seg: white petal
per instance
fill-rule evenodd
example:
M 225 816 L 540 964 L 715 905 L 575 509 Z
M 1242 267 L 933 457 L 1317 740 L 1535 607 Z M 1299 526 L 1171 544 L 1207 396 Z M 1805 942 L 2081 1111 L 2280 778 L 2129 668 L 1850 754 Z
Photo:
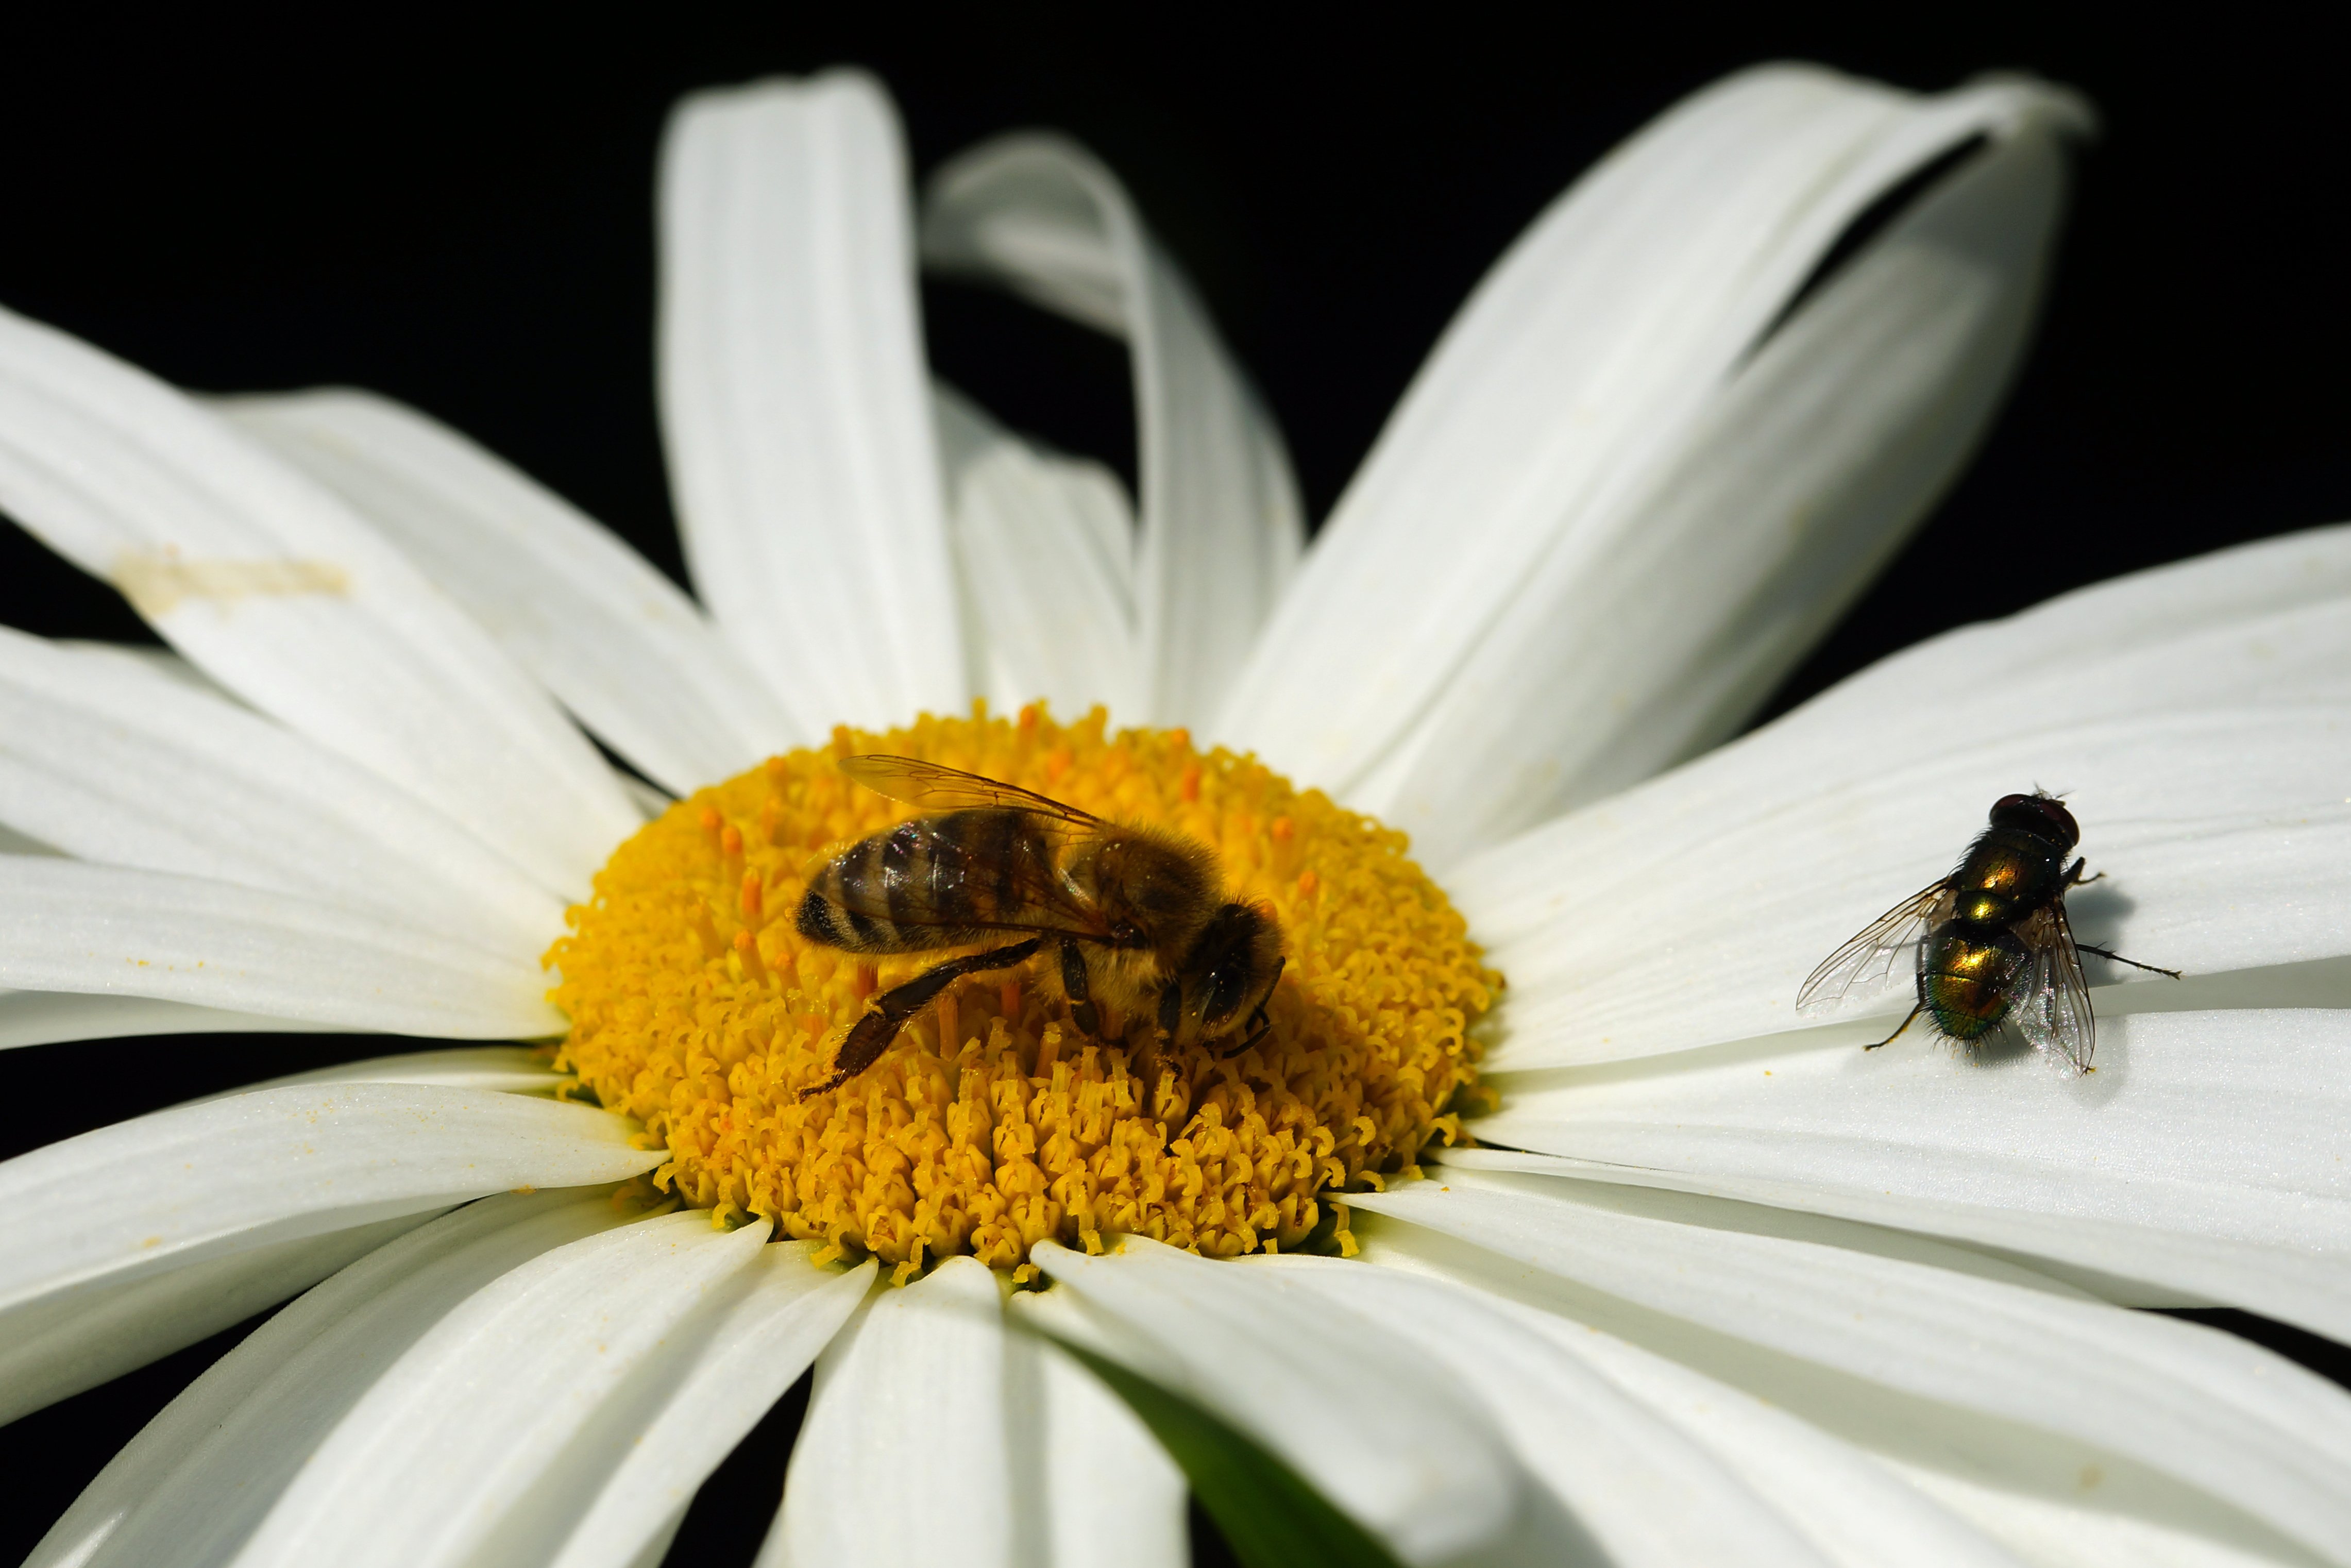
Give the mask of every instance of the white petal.
M 521 1046 L 475 1046 L 403 1053 L 341 1063 L 257 1082 L 232 1093 L 302 1085 L 363 1082 L 422 1084 L 513 1093 L 545 1093 L 574 1080 L 571 1074 L 557 1072 L 542 1052 Z
M 61 639 L 56 644 L 94 657 L 101 657 L 150 674 L 161 674 L 191 690 L 235 701 L 234 696 L 181 654 L 168 647 L 142 644 L 129 644 L 93 639 Z
M 622 774 L 620 779 L 623 791 L 645 821 L 654 820 L 664 813 L 676 798 L 659 787 L 630 775 Z
M 647 1542 L 638 1556 L 631 1562 L 630 1568 L 663 1568 L 671 1547 L 684 1521 L 685 1511 L 681 1509 L 664 1523 Z
M 333 1032 L 326 1027 L 303 1019 L 230 1011 L 143 997 L 91 993 L 0 989 L 0 1049 L 57 1042 L 163 1034 L 272 1031 Z
M 2028 1060 L 1971 1069 L 1932 1045 L 1864 1053 L 1852 1043 L 1797 1036 L 1698 1061 L 1660 1061 L 1657 1071 L 1591 1073 L 1507 1092 L 1501 1111 L 1475 1124 L 1480 1140 L 1573 1157 L 1566 1163 L 1483 1149 L 1444 1154 L 1447 1165 L 1518 1165 L 1593 1179 L 1702 1192 L 1957 1237 L 2249 1309 L 2351 1341 L 2351 1176 L 2340 1156 L 2351 1095 L 2340 1065 L 2351 1055 L 2351 1010 L 2158 1013 L 2111 1019 L 2102 1030 L 2098 1072 L 2087 1079 L 2062 1077 Z
M 1667 776 L 1537 830 L 1458 869 L 1447 884 L 1478 900 L 1480 931 L 1509 940 L 1552 915 L 1562 892 L 1622 893 L 1653 882 L 1697 844 L 1755 831 L 1749 819 L 1799 811 L 1828 779 L 1969 751 L 1968 737 L 2265 706 L 2324 706 L 2351 701 L 2351 525 L 2293 534 L 2098 583 L 2006 619 L 1947 632 L 1874 665 L 1782 718 Z M 2236 791 L 2266 788 L 2255 779 L 2231 787 Z M 1563 882 L 1558 871 L 1572 863 L 1579 874 Z
M 485 1553 L 486 1562 L 548 1560 L 554 1568 L 623 1568 L 675 1528 L 699 1487 L 816 1358 L 868 1293 L 877 1270 L 872 1260 L 849 1271 L 832 1271 L 810 1265 L 815 1242 L 767 1246 L 754 1263 L 721 1286 L 694 1323 L 680 1325 L 661 1354 L 647 1361 L 529 1502 L 530 1513 L 551 1525 L 546 1539 L 560 1550 Z
M 1426 1355 L 1370 1322 L 1337 1320 L 1278 1273 L 1214 1262 L 1139 1238 L 1127 1238 L 1117 1253 L 1095 1259 L 1045 1242 L 1031 1251 L 1034 1261 L 1114 1332 L 1106 1351 L 1201 1401 L 1271 1448 L 1343 1509 L 1413 1563 L 1445 1563 L 1507 1537 L 1524 1515 L 1525 1479 L 1476 1407 L 1426 1365 Z
M 1691 456 L 1691 443 L 1747 358 L 1840 234 L 1879 196 L 1943 152 L 1980 135 L 1999 139 L 2073 112 L 2068 102 L 2032 83 L 1992 83 L 1924 99 L 1809 68 L 1778 66 L 1733 76 L 1676 107 L 1595 167 L 1550 208 L 1482 282 L 1430 358 L 1324 529 L 1297 586 L 1252 655 L 1216 733 L 1304 780 L 1351 792 L 1439 705 L 1505 607 L 1536 580 L 1585 582 L 1582 570 L 1638 546 L 1653 517 L 1626 501 Z M 1574 724 L 1611 725 L 1617 716 L 1580 704 Z
M 1300 505 L 1280 433 L 1221 343 L 1205 309 L 1176 267 L 1149 234 L 1114 176 L 1083 150 L 1058 138 L 1025 134 L 995 140 L 960 156 L 935 173 L 926 192 L 922 244 L 931 265 L 997 277 L 1040 305 L 1126 340 L 1132 354 L 1138 416 L 1141 518 L 1134 577 L 1140 661 L 1138 717 L 1152 723 L 1201 725 L 1212 718 L 1293 570 L 1304 541 Z
M 1499 1302 L 1560 1346 L 1585 1362 L 1646 1407 L 1688 1435 L 1774 1506 L 1831 1561 L 1858 1568 L 1908 1563 L 1929 1568 L 1970 1564 L 1989 1568 L 2012 1561 L 2006 1552 L 1910 1485 L 1884 1463 L 1764 1401 L 1617 1338 L 1532 1309 Z
M 2241 1536 L 2283 1535 L 2335 1562 L 2351 1561 L 2351 1499 L 2340 1483 L 2351 1458 L 2351 1395 L 2274 1354 L 2216 1331 L 2005 1281 L 1799 1238 L 1819 1221 L 1674 1195 L 1448 1169 L 1445 1186 L 1425 1181 L 1385 1194 L 1349 1195 L 1349 1203 L 1468 1241 L 1518 1265 L 1570 1281 L 1575 1316 L 1723 1375 L 1815 1420 L 1823 1408 L 1878 1406 L 1879 1441 L 1948 1447 L 1977 1463 L 2048 1464 L 2051 1454 L 2081 1448 L 2112 1458 L 2119 1496 L 2139 1488 L 2236 1521 Z
M 2219 1539 L 2194 1519 L 2158 1521 L 2103 1508 L 2104 1479 L 2095 1470 L 2078 1473 L 2066 1489 L 2000 1487 L 1960 1478 L 1920 1465 L 1896 1463 L 1918 1488 L 2009 1547 L 2024 1561 L 2046 1568 L 2105 1568 L 2123 1563 L 2137 1568 L 2274 1568 L 2308 1563 L 2313 1559 L 2287 1542 L 2243 1543 Z
M 580 893 L 612 845 L 636 825 L 608 768 L 572 726 L 483 633 L 339 500 L 174 390 L 65 334 L 0 311 L 0 506 L 74 564 L 120 587 L 148 622 L 221 685 L 291 727 L 436 806 L 558 893 Z
M 376 916 L 305 899 L 204 879 L 34 857 L 0 860 L 0 984 L 24 989 L 106 991 L 298 1019 L 319 1024 L 455 1038 L 537 1037 L 562 1033 L 563 1017 L 542 999 L 549 982 L 530 961 Z
M 691 1211 L 620 1227 L 536 1258 L 476 1292 L 424 1335 L 367 1391 L 309 1459 L 235 1560 L 247 1568 L 271 1563 L 462 1564 L 489 1540 L 506 1513 L 635 1367 L 658 1351 L 664 1334 L 757 1257 L 769 1229 L 764 1221 L 729 1233 L 713 1229 L 707 1212 Z
M 453 821 L 395 786 L 242 706 L 174 678 L 148 663 L 80 646 L 62 645 L 0 628 L 0 818 L 79 859 L 214 879 L 377 914 L 533 961 L 561 928 L 561 903 Z
M 1479 1293 L 1482 1299 L 1585 1363 L 1650 1410 L 1708 1448 L 1833 1562 L 1856 1568 L 1901 1563 L 1993 1565 L 2014 1563 L 2003 1546 L 2033 1563 L 2063 1563 L 2085 1568 L 2121 1562 L 2216 1567 L 2279 1562 L 2278 1556 L 2243 1554 L 2199 1535 L 2095 1510 L 2095 1478 L 2068 1478 L 2091 1508 L 2043 1502 L 1864 1451 L 1738 1388 L 1555 1313 Z M 1392 1251 L 1374 1240 L 1366 1257 Z M 2303 1554 L 2287 1548 L 2286 1560 L 2301 1562 Z
M 959 579 L 967 593 L 966 631 L 974 643 L 970 663 L 986 696 L 1007 713 L 1040 697 L 1063 716 L 1079 716 L 1099 702 L 1121 716 L 1138 711 L 1134 583 L 1134 522 L 1121 484 L 1101 465 L 1041 450 L 1003 430 L 961 395 L 937 388 L 937 413 L 948 465 Z
M 534 1257 L 617 1224 L 622 1218 L 603 1192 L 499 1196 L 466 1206 L 371 1253 L 278 1312 L 188 1386 L 102 1470 L 35 1550 L 26 1568 L 158 1568 L 164 1564 L 217 1564 L 235 1553 L 322 1440 L 402 1355 L 473 1293 Z
M 1683 437 L 1632 490 L 1592 509 L 1581 526 L 1596 540 L 1549 554 L 1485 633 L 1381 778 L 1357 792 L 1356 802 L 1414 833 L 1416 852 L 1435 865 L 1644 778 L 1732 734 L 1927 515 L 1987 428 L 2027 344 L 2065 185 L 2064 156 L 2053 133 L 2029 127 L 2004 140 L 1903 215 L 1740 366 Z
M 584 724 L 642 770 L 680 795 L 746 769 L 766 756 L 813 738 L 795 729 L 775 699 L 687 596 L 624 543 L 560 497 L 456 432 L 406 406 L 362 391 L 328 390 L 284 396 L 225 399 L 221 412 L 337 494 L 370 520 Z
M 364 1083 L 266 1090 L 172 1108 L 79 1135 L 0 1164 L 0 1208 L 12 1216 L 11 1246 L 0 1251 L 0 1305 L 13 1305 L 99 1279 L 120 1281 L 277 1242 L 434 1208 L 505 1189 L 618 1181 L 657 1166 L 665 1154 L 631 1146 L 631 1124 L 610 1113 L 532 1097 L 423 1085 Z
M 1010 1564 L 1013 1542 L 1001 1308 L 997 1279 L 986 1266 L 967 1258 L 950 1258 L 914 1285 L 877 1293 L 819 1360 L 814 1396 L 791 1455 L 781 1511 L 757 1560 L 761 1568 L 789 1563 L 842 1568 L 945 1568 Z
M 428 1211 L 320 1236 L 306 1237 L 114 1284 L 68 1291 L 0 1313 L 0 1424 L 96 1385 L 212 1335 L 296 1294 L 433 1217 Z
M 62 852 L 54 846 L 0 823 L 0 854 L 60 857 Z
M 1997 797 L 2041 782 L 2067 789 L 2090 866 L 2109 879 L 2068 898 L 2070 919 L 2079 937 L 2193 977 L 2155 1005 L 2190 1007 L 2262 1002 L 2223 973 L 2351 956 L 2351 916 L 2339 894 L 2351 873 L 2351 810 L 2342 783 L 2351 768 L 2351 694 L 2297 703 L 2294 692 L 2196 691 L 2198 655 L 2222 662 L 2211 642 L 2291 643 L 2298 622 L 2313 642 L 2351 646 L 2344 615 L 2313 608 L 2132 659 L 2128 673 L 2073 666 L 2065 674 L 2085 684 L 2179 674 L 2186 686 L 2155 712 L 2109 716 L 2051 692 L 2001 687 L 2002 726 L 1958 704 L 1941 705 L 1948 728 L 1932 742 L 1872 730 L 1854 704 L 1842 704 L 1834 727 L 1798 715 L 1664 779 L 1550 825 L 1463 869 L 1447 885 L 1512 988 L 1509 1042 L 1492 1060 L 1497 1070 L 1519 1070 L 1646 1056 L 1801 1027 L 1793 998 L 1813 966 L 1881 910 L 1947 873 Z M 1873 1006 L 1855 997 L 1842 1017 L 1899 1016 L 1910 999 L 1888 990 Z M 1909 659 L 1919 677 L 1951 676 L 1960 659 Z M 2147 977 L 2092 962 L 2093 983 Z
M 1813 1564 L 1822 1561 L 1761 1497 L 1706 1451 L 1501 1309 L 1503 1305 L 1460 1287 L 1386 1269 L 1320 1259 L 1282 1259 L 1273 1265 L 1283 1279 L 1407 1339 L 1485 1407 L 1517 1457 L 1568 1512 L 1551 1525 L 1555 1541 L 1581 1540 L 1592 1561 L 1627 1565 L 1712 1563 Z
M 1085 1568 L 1113 1562 L 1123 1568 L 1183 1568 L 1189 1561 L 1186 1479 L 1136 1416 L 1090 1372 L 1038 1337 L 1016 1333 L 1006 1342 L 1011 1396 L 1014 1484 L 1019 1501 L 1017 1562 L 1044 1568 Z M 1008 1310 L 1052 1332 L 1069 1332 L 1067 1292 L 1021 1292 L 1012 1295 Z
M 869 77 L 838 70 L 803 82 L 778 80 L 691 96 L 674 112 L 662 156 L 660 387 L 663 429 L 686 556 L 702 599 L 809 736 L 841 722 L 877 726 L 960 707 L 967 695 L 939 469 L 921 347 L 904 147 L 887 97 Z

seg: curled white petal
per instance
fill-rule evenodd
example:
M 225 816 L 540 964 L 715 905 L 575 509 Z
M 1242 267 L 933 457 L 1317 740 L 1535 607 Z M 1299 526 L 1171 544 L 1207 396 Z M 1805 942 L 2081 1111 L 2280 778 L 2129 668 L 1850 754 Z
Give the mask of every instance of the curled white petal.
M 2064 188 L 2064 156 L 2053 131 L 2030 126 L 2004 138 L 1904 214 L 1738 366 L 1671 452 L 1623 491 L 1592 503 L 1579 538 L 1546 555 L 1468 653 L 1432 711 L 1352 799 L 1414 833 L 1416 852 L 1433 865 L 1650 775 L 1734 733 L 1928 513 L 1986 431 L 2027 345 Z
M 1280 433 L 1222 345 L 1206 311 L 1175 265 L 1148 233 L 1115 176 L 1083 150 L 1058 137 L 1027 134 L 1000 138 L 962 154 L 935 173 L 925 198 L 923 256 L 934 266 L 995 277 L 1040 304 L 1126 340 L 1134 362 L 1141 495 L 1134 570 L 1139 720 L 1164 725 L 1201 725 L 1211 719 L 1291 573 L 1304 541 L 1300 505 Z M 1093 701 L 1121 695 L 1105 685 L 1093 688 Z
M 1731 472 L 1677 474 L 1708 458 L 1702 439 L 1760 440 L 1772 407 L 1732 408 L 1740 377 L 1822 365 L 1834 377 L 1876 373 L 1841 358 L 1907 309 L 1940 322 L 1925 339 L 1938 370 L 1884 362 L 1939 446 L 1980 407 L 2017 305 L 2003 288 L 1974 296 L 1913 266 L 1892 278 L 1855 268 L 1840 325 L 1748 358 L 1840 235 L 1877 198 L 1942 152 L 1981 136 L 2001 142 L 2076 112 L 2068 99 L 2033 83 L 1991 82 L 1925 99 L 1810 68 L 1777 66 L 1735 75 L 1674 108 L 1585 174 L 1499 261 L 1446 332 L 1328 523 L 1239 681 L 1215 733 L 1300 779 L 1354 797 L 1389 799 L 1412 762 L 1408 737 L 1454 701 L 1472 655 L 1507 617 L 1530 632 L 1548 616 L 1569 635 L 1591 610 L 1592 642 L 1546 644 L 1547 671 L 1583 656 L 1604 661 L 1623 632 L 1604 598 L 1630 585 L 1653 527 L 1683 538 L 1641 592 L 1643 637 L 1667 635 L 1700 688 L 1729 678 L 1703 646 L 1713 633 L 1776 650 L 1768 605 L 1743 605 L 1735 582 L 1710 589 L 1709 610 L 1685 631 L 1661 632 L 1677 613 L 1670 567 L 1699 572 L 1718 534 L 1736 534 L 1745 516 L 1718 504 Z M 1732 546 L 1758 563 L 1795 562 L 1844 533 L 1884 539 L 1913 520 L 1905 499 L 1884 514 L 1843 491 L 1862 455 L 1842 445 L 1827 470 L 1790 469 L 1794 488 L 1838 497 L 1816 536 L 1796 528 L 1776 554 L 1768 537 Z M 1585 732 L 1640 734 L 1647 701 L 1675 704 L 1663 670 L 1627 669 L 1638 690 L 1581 689 L 1536 723 L 1571 748 Z M 2045 214 L 2027 201 L 2011 214 L 2024 298 Z M 1604 740 L 1596 756 L 1572 756 L 1542 779 L 1537 801 L 1556 801 L 1583 761 L 1606 769 Z M 1873 416 L 1832 398 L 1814 408 L 1824 425 L 1866 425 Z M 1937 466 L 1927 461 L 1888 489 L 1908 497 Z M 1937 422 L 1933 389 L 1946 373 L 1954 399 Z M 1795 591 L 1787 610 L 1800 622 L 1822 612 Z M 1977 246 L 1973 262 L 1990 265 L 2000 247 Z
M 1122 716 L 1138 711 L 1137 634 L 1134 601 L 1134 522 L 1122 486 L 1101 465 L 1046 452 L 1004 430 L 959 394 L 937 388 L 937 413 L 948 466 L 956 556 L 967 599 L 966 630 L 974 643 L 969 660 L 983 694 L 1004 713 L 1042 697 L 1064 716 L 1079 716 L 1098 702 Z

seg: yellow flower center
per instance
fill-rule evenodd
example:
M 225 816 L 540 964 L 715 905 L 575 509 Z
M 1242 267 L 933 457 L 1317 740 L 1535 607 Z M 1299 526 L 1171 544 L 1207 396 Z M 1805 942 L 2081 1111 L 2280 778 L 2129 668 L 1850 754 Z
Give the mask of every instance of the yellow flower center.
M 653 1180 L 691 1205 L 774 1219 L 780 1235 L 827 1241 L 824 1256 L 874 1254 L 908 1277 L 931 1259 L 964 1253 L 1026 1278 L 1029 1248 L 1042 1239 L 1097 1249 L 1103 1233 L 1138 1233 L 1215 1258 L 1311 1245 L 1352 1249 L 1334 1196 L 1407 1167 L 1433 1136 L 1459 1137 L 1458 1112 L 1476 1091 L 1474 1025 L 1499 985 L 1442 892 L 1405 857 L 1406 838 L 1227 751 L 1196 752 L 1183 730 L 1105 732 L 1102 712 L 1064 727 L 1033 706 L 1010 720 L 929 717 L 882 735 L 838 729 L 830 749 L 795 751 L 678 802 L 617 850 L 546 960 L 560 973 L 552 998 L 572 1021 L 559 1061 L 603 1105 L 637 1118 L 670 1155 Z M 1269 1001 L 1270 1033 L 1244 1051 L 1245 1030 L 1194 1047 L 1165 1049 L 1150 1019 L 1102 1017 L 1090 1038 L 1037 972 L 1053 948 L 1013 969 L 962 978 L 911 1019 L 881 1058 L 835 1090 L 801 1097 L 831 1076 L 843 1038 L 876 998 L 950 955 L 860 956 L 803 937 L 794 919 L 810 877 L 831 853 L 918 813 L 848 779 L 838 758 L 870 752 L 914 757 L 1034 790 L 1113 822 L 1177 831 L 1215 852 L 1230 898 L 1272 911 L 1283 930 L 1286 967 Z

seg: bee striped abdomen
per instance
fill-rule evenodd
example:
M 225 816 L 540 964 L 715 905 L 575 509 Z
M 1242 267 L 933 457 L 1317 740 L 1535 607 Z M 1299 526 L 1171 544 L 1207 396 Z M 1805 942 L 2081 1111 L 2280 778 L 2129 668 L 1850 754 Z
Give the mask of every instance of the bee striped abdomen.
M 1021 913 L 1023 883 L 1054 876 L 1050 846 L 1019 812 L 975 810 L 910 821 L 856 842 L 823 867 L 811 881 L 796 917 L 800 934 L 815 942 L 853 952 L 902 953 L 962 946 L 992 938 Z

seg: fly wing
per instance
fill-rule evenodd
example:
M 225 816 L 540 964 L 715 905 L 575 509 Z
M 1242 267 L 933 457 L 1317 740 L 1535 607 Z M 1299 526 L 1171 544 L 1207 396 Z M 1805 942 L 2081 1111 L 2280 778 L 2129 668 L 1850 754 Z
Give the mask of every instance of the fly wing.
M 1850 994 L 1868 995 L 1885 986 L 1900 952 L 1917 944 L 1929 924 L 1937 917 L 1938 907 L 1951 896 L 1949 878 L 1931 884 L 1887 911 L 1839 947 L 1809 976 L 1797 996 L 1798 1011 L 1811 1017 L 1828 1010 Z
M 2024 986 L 2010 1016 L 2034 1050 L 2060 1056 L 2080 1072 L 2089 1072 L 2095 1040 L 2095 1019 L 2078 952 L 2062 899 L 2033 914 L 2016 928 L 2031 956 Z
M 920 819 L 890 831 L 893 852 L 885 852 L 876 873 L 843 878 L 825 887 L 822 895 L 852 914 L 904 928 L 935 932 L 936 946 L 954 946 L 1006 932 L 1039 933 L 1093 941 L 1108 941 L 1108 923 L 1099 909 L 1071 888 L 1058 868 L 1046 838 L 1027 831 L 1036 815 L 1024 810 L 1006 814 L 1020 825 L 1018 831 L 973 834 L 967 819 L 949 816 Z
M 1050 798 L 1013 785 L 920 759 L 884 754 L 871 754 L 842 758 L 838 766 L 852 779 L 883 796 L 931 810 L 1006 809 L 1033 813 L 1075 828 L 1099 828 L 1100 819 Z

